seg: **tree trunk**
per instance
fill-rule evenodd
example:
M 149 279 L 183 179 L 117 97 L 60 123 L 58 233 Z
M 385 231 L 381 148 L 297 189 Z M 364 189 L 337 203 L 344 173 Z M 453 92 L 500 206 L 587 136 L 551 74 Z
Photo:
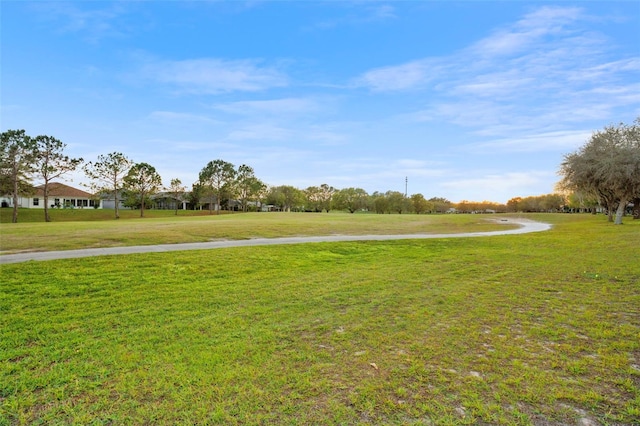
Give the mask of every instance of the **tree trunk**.
M 616 212 L 616 215 L 614 224 L 619 225 L 623 224 L 622 223 L 622 219 L 627 205 L 627 200 L 623 198 L 624 199 L 621 199 Z
M 118 190 L 116 185 L 114 188 L 114 192 L 115 210 L 115 219 L 119 219 L 119 207 Z
M 49 213 L 48 200 L 49 198 L 46 190 L 45 189 L 44 202 L 44 208 L 45 222 L 51 222 L 50 216 Z
M 18 182 L 14 172 L 13 193 L 13 208 L 12 219 L 12 223 L 17 223 L 18 221 Z
M 49 186 L 48 182 L 45 181 L 44 188 L 44 208 L 45 222 L 51 222 L 49 211 L 48 203 L 49 197 Z

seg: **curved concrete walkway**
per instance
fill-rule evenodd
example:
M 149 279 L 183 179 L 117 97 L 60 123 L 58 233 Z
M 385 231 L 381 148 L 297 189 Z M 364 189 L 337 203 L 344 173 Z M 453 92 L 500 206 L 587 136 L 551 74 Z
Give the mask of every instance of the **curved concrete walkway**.
M 230 240 L 194 243 L 170 244 L 135 246 L 111 247 L 61 251 L 35 252 L 0 255 L 0 264 L 18 263 L 32 260 L 40 261 L 110 255 L 195 250 L 237 247 L 327 242 L 376 241 L 411 239 L 456 238 L 492 236 L 529 233 L 549 230 L 552 225 L 544 223 L 520 219 L 501 219 L 498 223 L 507 224 L 517 224 L 521 226 L 515 229 L 494 231 L 451 234 L 412 234 L 390 235 L 342 235 L 274 238 L 260 238 L 244 240 Z

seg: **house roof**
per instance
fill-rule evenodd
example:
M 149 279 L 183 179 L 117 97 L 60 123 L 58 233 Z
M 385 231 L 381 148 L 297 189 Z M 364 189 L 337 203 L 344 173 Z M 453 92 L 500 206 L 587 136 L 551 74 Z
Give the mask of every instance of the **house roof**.
M 181 201 L 186 201 L 188 198 L 187 192 L 179 193 L 177 198 L 174 195 L 174 193 L 170 192 L 159 192 L 150 196 L 153 199 L 169 199 Z
M 93 194 L 87 192 L 61 183 L 55 182 L 50 182 L 49 185 L 49 197 L 58 197 L 81 198 L 93 198 Z M 43 197 L 44 195 L 44 185 L 36 186 L 36 195 Z

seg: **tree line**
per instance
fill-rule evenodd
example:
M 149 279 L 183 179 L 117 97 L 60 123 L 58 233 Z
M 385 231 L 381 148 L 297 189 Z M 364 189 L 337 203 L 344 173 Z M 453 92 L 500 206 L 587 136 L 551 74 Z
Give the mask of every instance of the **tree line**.
M 630 201 L 635 205 L 634 218 L 640 218 L 640 117 L 631 125 L 619 124 L 594 133 L 589 141 L 576 152 L 565 155 L 559 171 L 562 178 L 558 185 L 559 193 L 530 197 L 516 197 L 503 204 L 488 201 L 478 202 L 464 200 L 456 204 L 442 197 L 427 198 L 420 194 L 407 195 L 397 191 L 367 193 L 364 189 L 355 187 L 337 189 L 327 184 L 300 189 L 289 185 L 269 186 L 257 177 L 252 167 L 242 163 L 239 167 L 220 159 L 210 161 L 202 169 L 189 191 L 178 178 L 171 179 L 169 187 L 163 186 L 161 177 L 153 166 L 144 162 L 136 163 L 122 153 L 116 152 L 98 156 L 96 161 L 86 162 L 81 158 L 72 158 L 64 154 L 66 144 L 50 136 L 29 137 L 24 130 L 9 130 L 2 133 L 0 151 L 0 193 L 13 196 L 13 222 L 17 222 L 18 195 L 33 193 L 32 179 L 43 182 L 45 221 L 50 221 L 48 206 L 49 187 L 51 182 L 80 167 L 91 182 L 87 185 L 96 194 L 112 194 L 115 204 L 115 219 L 119 218 L 119 205 L 139 209 L 142 217 L 145 209 L 152 207 L 152 197 L 163 190 L 176 200 L 185 200 L 194 209 L 207 206 L 211 214 L 219 214 L 222 209 L 248 211 L 261 209 L 263 204 L 282 211 L 328 212 L 332 210 L 357 211 L 369 211 L 377 213 L 442 213 L 454 210 L 461 213 L 519 212 L 593 211 L 598 205 L 607 209 L 610 221 L 616 211 L 616 223 L 622 223 L 622 216 Z
M 45 221 L 50 221 L 49 206 L 49 191 L 54 179 L 59 179 L 80 167 L 91 182 L 87 185 L 96 195 L 109 194 L 114 198 L 114 218 L 119 218 L 119 205 L 140 209 L 140 216 L 144 217 L 144 211 L 152 206 L 151 197 L 165 190 L 174 200 L 185 200 L 194 209 L 207 205 L 211 214 L 219 214 L 222 209 L 259 210 L 264 203 L 282 211 L 301 211 L 328 212 L 333 209 L 347 210 L 353 213 L 360 210 L 372 210 L 378 213 L 433 212 L 443 213 L 453 206 L 449 200 L 436 197 L 427 200 L 420 194 L 413 195 L 409 198 L 400 192 L 390 191 L 369 195 L 363 188 L 348 188 L 339 190 L 327 184 L 309 187 L 303 190 L 288 185 L 269 186 L 256 176 L 253 168 L 243 163 L 239 167 L 220 159 L 210 161 L 200 171 L 198 180 L 193 183 L 189 192 L 178 178 L 171 179 L 169 187 L 163 186 L 161 177 L 154 166 L 144 162 L 136 163 L 123 153 L 115 152 L 98 156 L 95 161 L 85 162 L 83 158 L 73 158 L 64 154 L 66 144 L 51 136 L 30 137 L 24 130 L 8 130 L 2 133 L 0 141 L 0 194 L 10 194 L 13 199 L 13 209 L 12 222 L 18 222 L 18 196 L 34 194 L 35 190 L 32 180 L 43 181 Z

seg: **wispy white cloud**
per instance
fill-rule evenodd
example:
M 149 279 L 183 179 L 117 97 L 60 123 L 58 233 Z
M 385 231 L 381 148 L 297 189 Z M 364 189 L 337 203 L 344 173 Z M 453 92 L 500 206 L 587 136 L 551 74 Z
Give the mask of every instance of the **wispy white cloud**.
M 388 164 L 388 167 L 393 170 L 398 170 L 402 174 L 410 174 L 413 176 L 441 176 L 444 172 L 442 168 L 444 164 L 440 162 L 410 159 L 403 159 L 401 158 Z
M 491 200 L 504 203 L 515 196 L 541 195 L 535 189 L 541 187 L 550 187 L 550 193 L 557 176 L 547 171 L 530 170 L 519 172 L 496 173 L 468 170 L 465 177 L 458 177 L 454 176 L 438 185 L 451 196 L 453 201 L 468 200 L 480 201 L 482 197 L 477 194 L 491 194 Z
M 570 25 L 582 17 L 583 13 L 580 8 L 570 7 L 561 7 L 545 6 L 526 15 L 514 24 L 497 30 L 489 36 L 475 43 L 466 51 L 480 57 L 512 55 L 521 52 L 527 51 L 537 45 L 546 37 L 556 37 L 571 34 Z
M 443 120 L 464 127 L 473 127 L 481 124 L 485 132 L 489 129 L 494 128 L 502 123 L 502 117 L 513 117 L 515 113 L 515 107 L 508 104 L 499 104 L 490 100 L 485 100 L 475 99 L 462 105 L 460 102 L 449 100 L 431 105 L 426 109 L 409 114 L 408 117 L 417 121 L 439 121 Z M 515 123 L 511 120 L 510 128 L 513 128 Z
M 599 63 L 586 67 L 572 70 L 568 76 L 569 80 L 579 83 L 585 82 L 602 81 L 609 81 L 624 73 L 636 73 L 640 72 L 640 58 L 625 58 L 625 59 L 603 63 Z
M 64 2 L 50 2 L 35 2 L 31 3 L 32 10 L 36 12 L 40 20 L 54 24 L 57 31 L 63 33 L 80 33 L 88 42 L 97 42 L 104 38 L 123 37 L 133 31 L 137 27 L 128 23 L 126 17 L 130 12 L 130 5 L 122 2 L 101 3 L 97 2 L 83 3 L 81 8 L 79 4 L 70 1 Z M 86 7 L 89 3 L 90 7 Z
M 234 150 L 238 148 L 237 144 L 230 143 L 218 140 L 193 140 L 182 138 L 175 139 L 157 138 L 150 138 L 145 141 L 153 146 L 162 147 L 162 150 L 158 150 L 159 154 L 168 153 L 168 158 L 176 158 L 176 153 L 193 152 L 202 152 L 214 149 L 219 150 Z
M 338 146 L 346 144 L 349 139 L 344 130 L 345 123 L 336 123 L 324 121 L 323 116 L 334 113 L 335 100 L 329 97 L 325 98 L 302 97 L 300 98 L 285 98 L 213 104 L 212 109 L 217 112 L 229 114 L 226 124 L 229 129 L 227 139 L 235 141 L 241 140 L 268 141 L 291 141 L 296 144 L 312 145 L 317 147 L 326 146 Z
M 510 138 L 498 139 L 473 145 L 472 147 L 484 151 L 498 150 L 501 152 L 517 152 L 556 151 L 564 152 L 571 150 L 585 143 L 591 135 L 591 131 L 578 131 L 558 131 L 535 134 Z
M 317 29 L 321 30 L 328 29 L 332 29 L 341 26 L 345 26 L 360 25 L 397 19 L 396 10 L 391 4 L 374 4 L 361 3 L 357 4 L 348 4 L 349 7 L 355 7 L 358 11 L 348 13 L 340 16 L 320 21 L 305 29 Z
M 274 66 L 263 66 L 259 60 L 227 60 L 212 58 L 204 58 L 178 61 L 149 61 L 141 68 L 140 73 L 143 78 L 174 87 L 179 93 L 196 94 L 216 94 L 228 92 L 243 91 L 251 92 L 264 90 L 275 87 L 287 86 L 288 82 L 288 77 Z
M 431 79 L 436 79 L 439 70 L 437 65 L 437 61 L 428 59 L 424 60 L 419 60 L 396 66 L 391 66 L 374 69 L 365 73 L 355 80 L 355 85 L 368 87 L 375 91 L 393 91 L 411 89 L 423 86 Z
M 165 123 L 176 123 L 182 125 L 191 123 L 214 124 L 219 124 L 219 121 L 207 116 L 198 114 L 167 111 L 155 111 L 149 114 L 149 118 L 155 121 L 159 121 Z
M 0 112 L 7 113 L 7 112 L 23 110 L 27 107 L 24 106 L 19 104 L 0 104 Z
M 459 92 L 469 92 L 474 95 L 493 96 L 498 88 L 502 91 L 520 87 L 529 87 L 533 78 L 539 80 L 543 72 L 560 68 L 556 63 L 559 59 L 563 67 L 567 64 L 573 62 L 577 55 L 600 53 L 604 48 L 601 38 L 593 34 L 586 34 L 581 37 L 575 36 L 571 25 L 582 15 L 579 8 L 556 8 L 544 7 L 510 26 L 504 28 L 460 51 L 447 56 L 416 59 L 408 63 L 377 68 L 363 73 L 356 81 L 361 85 L 377 91 L 388 91 L 412 89 L 430 89 L 441 92 L 449 92 L 453 89 Z M 546 74 L 548 79 L 555 76 Z M 428 81 L 435 83 L 427 86 Z
M 341 146 L 349 142 L 349 136 L 344 133 L 337 130 L 333 129 L 331 125 L 311 125 L 306 128 L 306 132 L 302 128 L 301 138 L 306 138 L 312 142 L 322 146 Z
M 316 111 L 320 108 L 317 102 L 310 98 L 283 98 L 277 99 L 246 101 L 242 101 L 213 105 L 213 108 L 219 110 L 230 113 L 242 115 L 252 115 L 256 114 L 279 115 L 302 114 Z
M 342 188 L 353 186 L 364 188 L 367 192 L 392 190 L 404 192 L 406 180 L 408 176 L 408 186 L 411 194 L 417 183 L 445 177 L 451 173 L 451 169 L 445 164 L 438 162 L 409 159 L 402 159 L 391 161 L 383 161 L 376 157 L 359 156 L 335 160 L 321 159 L 314 162 L 318 171 L 323 177 L 316 180 L 323 180 Z
M 481 74 L 476 77 L 470 76 L 469 78 L 459 82 L 457 86 L 451 88 L 449 94 L 464 97 L 471 97 L 489 99 L 512 99 L 536 82 L 533 76 L 522 75 L 514 70 L 489 74 Z
M 445 122 L 469 129 L 481 140 L 491 138 L 487 143 L 473 146 L 512 151 L 533 151 L 572 146 L 598 121 L 606 121 L 624 109 L 637 104 L 640 98 L 640 85 L 628 81 L 640 81 L 640 57 L 616 57 L 609 40 L 590 26 L 594 18 L 587 16 L 581 8 L 544 6 L 535 10 L 513 24 L 505 26 L 466 48 L 447 56 L 416 59 L 407 63 L 368 70 L 357 79 L 357 84 L 376 92 L 411 92 L 414 99 L 424 98 L 424 108 L 406 115 L 410 119 L 427 122 Z
M 611 100 L 611 104 L 615 105 L 636 104 L 640 103 L 640 83 L 624 85 L 613 85 L 602 87 L 597 87 L 586 92 L 597 96 L 601 96 L 603 100 L 607 99 Z
M 330 125 L 332 124 L 282 123 L 274 121 L 268 121 L 256 122 L 252 120 L 248 122 L 229 123 L 230 128 L 224 140 L 226 140 L 238 143 L 242 141 L 250 141 L 269 142 L 278 141 L 287 143 L 293 146 L 322 147 L 334 147 L 344 145 L 349 142 L 349 134 L 338 126 Z
M 233 141 L 245 141 L 249 140 L 254 141 L 282 141 L 290 139 L 290 138 L 294 132 L 290 129 L 269 123 L 256 123 L 237 127 L 229 132 L 227 139 Z
M 372 20 L 379 20 L 396 19 L 397 17 L 394 7 L 388 4 L 381 4 L 379 5 L 374 5 L 369 8 L 369 16 L 365 19 Z

